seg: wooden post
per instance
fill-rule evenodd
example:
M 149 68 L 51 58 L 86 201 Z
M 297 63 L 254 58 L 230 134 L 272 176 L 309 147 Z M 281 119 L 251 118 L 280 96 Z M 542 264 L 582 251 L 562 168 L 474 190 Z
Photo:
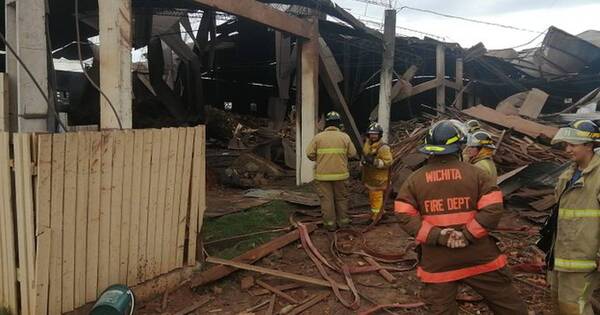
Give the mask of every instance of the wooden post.
M 445 81 L 445 54 L 444 47 L 441 43 L 436 46 L 436 79 L 438 80 L 439 84 L 437 88 L 436 99 L 437 109 L 441 112 L 445 112 L 445 98 L 446 96 L 444 79 Z
M 464 109 L 463 108 L 463 92 L 462 94 L 463 86 L 463 59 L 461 58 L 457 58 L 456 61 L 456 71 L 455 78 L 457 86 L 456 95 L 456 108 L 460 110 Z
M 316 19 L 312 19 L 312 38 L 301 42 L 300 52 L 301 66 L 301 102 L 297 119 L 300 119 L 300 129 L 297 129 L 297 134 L 296 141 L 301 143 L 299 146 L 300 150 L 296 152 L 296 158 L 300 162 L 297 170 L 297 184 L 299 185 L 310 182 L 314 179 L 313 168 L 314 163 L 308 159 L 305 153 L 308 145 L 315 135 L 318 110 L 318 102 L 319 96 L 318 92 L 319 54 L 319 45 L 318 22 Z
M 132 31 L 131 14 L 131 0 L 104 0 L 98 2 L 99 6 L 100 50 L 100 86 L 114 106 L 114 111 L 103 96 L 100 101 L 100 129 L 114 129 L 120 127 L 118 119 L 120 119 L 123 128 L 132 128 L 132 99 L 131 54 Z M 114 115 L 116 110 L 118 118 Z
M 46 0 L 19 0 L 19 1 L 6 1 L 6 38 L 29 69 L 42 88 L 44 94 L 48 94 L 47 51 L 47 44 L 45 28 L 46 10 Z M 35 86 L 32 80 L 12 54 L 7 50 L 7 71 L 11 80 L 10 87 L 10 105 L 12 117 L 12 130 L 22 132 L 31 132 L 36 131 L 46 132 L 54 129 L 48 125 L 48 106 L 43 96 Z
M 388 142 L 388 137 L 390 121 L 391 101 L 391 93 L 393 76 L 394 64 L 396 19 L 396 10 L 390 9 L 385 11 L 384 37 L 383 40 L 383 59 L 380 80 L 379 107 L 378 110 L 378 121 L 383 129 L 383 141 Z
M 9 107 L 10 106 L 9 99 L 9 81 L 8 77 L 6 73 L 0 73 L 0 131 L 6 131 L 6 132 L 10 131 Z

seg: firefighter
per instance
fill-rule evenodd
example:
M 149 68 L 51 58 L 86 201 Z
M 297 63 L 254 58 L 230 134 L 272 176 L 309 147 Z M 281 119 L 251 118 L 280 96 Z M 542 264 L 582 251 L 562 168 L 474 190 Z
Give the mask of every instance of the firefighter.
M 493 160 L 494 151 L 496 147 L 490 134 L 484 131 L 480 130 L 470 134 L 469 134 L 466 146 L 465 153 L 466 161 L 483 170 L 495 180 L 497 179 L 497 170 Z
M 384 191 L 388 188 L 389 180 L 389 172 L 393 159 L 390 146 L 383 142 L 383 128 L 377 123 L 372 123 L 367 131 L 367 138 L 363 146 L 363 158 L 362 163 L 363 167 L 362 180 L 369 192 L 369 198 L 372 215 L 372 219 L 375 220 L 384 204 Z
M 326 126 L 325 130 L 314 137 L 308 146 L 306 153 L 309 159 L 316 162 L 315 167 L 315 188 L 320 198 L 325 228 L 331 231 L 335 231 L 339 227 L 344 227 L 350 224 L 351 221 L 347 214 L 349 199 L 346 184 L 349 177 L 348 158 L 352 158 L 356 156 L 357 152 L 348 135 L 340 130 L 341 118 L 337 112 L 332 111 L 327 114 L 325 121 Z
M 414 237 L 419 245 L 419 265 L 416 274 L 425 285 L 421 296 L 430 308 L 429 314 L 458 314 L 458 306 L 456 301 L 457 289 L 461 283 L 470 286 L 483 297 L 488 305 L 495 314 L 528 314 L 526 306 L 513 286 L 511 274 L 507 267 L 507 259 L 500 251 L 494 239 L 488 235 L 489 231 L 496 227 L 503 213 L 503 196 L 493 179 L 482 170 L 472 165 L 460 161 L 462 135 L 451 121 L 441 121 L 430 128 L 424 144 L 419 147 L 419 151 L 430 156 L 425 166 L 411 174 L 401 187 L 395 203 L 395 211 L 399 217 L 402 228 L 410 235 Z
M 600 286 L 600 202 L 600 157 L 594 151 L 600 138 L 600 130 L 596 124 L 588 120 L 578 120 L 566 128 L 561 128 L 551 143 L 566 143 L 565 151 L 572 161 L 572 165 L 560 175 L 556 187 L 555 193 L 558 206 L 553 213 L 554 221 L 552 231 L 553 245 L 550 249 L 548 279 L 551 285 L 551 293 L 556 314 L 570 315 L 579 314 L 594 315 L 590 301 L 591 294 Z

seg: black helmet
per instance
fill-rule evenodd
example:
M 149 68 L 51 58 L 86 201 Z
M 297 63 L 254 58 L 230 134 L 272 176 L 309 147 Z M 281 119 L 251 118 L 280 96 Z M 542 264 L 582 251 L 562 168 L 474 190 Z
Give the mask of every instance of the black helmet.
M 376 134 L 380 136 L 378 137 L 382 137 L 383 135 L 383 129 L 381 125 L 375 122 L 371 124 L 367 130 L 367 134 Z
M 340 114 L 335 111 L 330 111 L 330 112 L 326 114 L 325 121 L 328 122 L 337 122 L 341 121 L 341 117 Z
M 462 138 L 461 133 L 452 121 L 442 120 L 432 126 L 426 136 L 425 143 L 418 148 L 419 152 L 430 155 L 446 155 L 458 152 L 461 148 L 461 140 Z

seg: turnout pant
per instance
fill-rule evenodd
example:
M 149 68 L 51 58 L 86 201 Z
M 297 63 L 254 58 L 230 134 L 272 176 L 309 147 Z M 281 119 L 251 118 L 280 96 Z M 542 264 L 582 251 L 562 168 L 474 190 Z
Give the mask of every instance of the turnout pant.
M 324 224 L 329 227 L 339 225 L 344 225 L 349 223 L 349 219 L 347 213 L 349 205 L 348 192 L 346 186 L 346 180 L 341 181 L 315 181 L 315 188 L 319 196 L 321 204 L 321 208 L 323 216 Z
M 553 313 L 563 315 L 593 315 L 594 313 L 590 302 L 590 298 L 595 289 L 599 288 L 600 282 L 600 273 L 596 272 L 572 272 L 550 271 L 548 274 L 548 280 L 551 286 L 551 294 L 553 305 Z
M 368 193 L 369 197 L 370 205 L 372 214 L 375 215 L 379 213 L 382 208 L 384 200 L 384 191 L 382 190 L 369 189 Z
M 512 276 L 507 268 L 505 267 L 501 269 L 452 282 L 444 283 L 426 283 L 422 293 L 422 297 L 429 308 L 429 314 L 442 315 L 454 315 L 458 314 L 458 305 L 456 300 L 459 284 L 462 283 L 468 285 L 484 298 L 486 303 L 495 315 L 528 315 L 527 307 L 512 284 Z

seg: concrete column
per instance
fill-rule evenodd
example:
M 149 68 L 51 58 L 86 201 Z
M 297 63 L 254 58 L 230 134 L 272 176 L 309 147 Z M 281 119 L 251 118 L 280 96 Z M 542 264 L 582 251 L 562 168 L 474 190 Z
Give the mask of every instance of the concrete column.
M 441 112 L 445 112 L 445 104 L 446 106 L 445 98 L 446 96 L 444 79 L 445 81 L 445 54 L 444 47 L 441 43 L 436 46 L 436 77 L 439 83 L 439 84 L 436 90 L 436 96 L 437 109 Z
M 463 90 L 463 59 L 461 58 L 457 58 L 456 61 L 456 70 L 455 77 L 457 85 L 456 98 L 456 108 L 460 110 L 464 109 L 463 108 Z
M 301 74 L 299 94 L 301 102 L 297 116 L 300 121 L 300 127 L 297 131 L 296 141 L 299 143 L 296 155 L 297 161 L 297 185 L 311 182 L 314 178 L 314 162 L 310 161 L 306 156 L 306 150 L 310 141 L 315 137 L 318 111 L 319 87 L 319 45 L 318 22 L 316 19 L 312 19 L 312 38 L 301 42 L 300 52 Z
M 388 141 L 390 120 L 391 102 L 391 93 L 393 76 L 394 64 L 396 19 L 396 10 L 391 9 L 385 11 L 384 37 L 383 40 L 383 59 L 380 80 L 380 88 L 378 114 L 378 122 L 383 128 L 384 133 L 383 138 L 384 143 Z
M 6 4 L 6 38 L 29 69 L 42 88 L 45 94 L 48 94 L 48 81 L 47 44 L 45 26 L 46 0 L 24 0 L 12 1 L 8 0 Z M 49 109 L 46 101 L 29 76 L 11 53 L 7 51 L 6 66 L 9 77 L 9 112 L 11 125 L 10 130 L 21 132 L 43 132 L 52 131 L 54 128 L 48 124 Z
M 124 128 L 132 128 L 132 82 L 131 65 L 132 61 L 131 50 L 132 37 L 131 0 L 103 0 L 98 2 L 99 6 L 100 50 L 100 87 L 112 103 Z M 114 129 L 119 128 L 117 117 L 106 99 L 101 96 L 100 105 L 100 129 Z

